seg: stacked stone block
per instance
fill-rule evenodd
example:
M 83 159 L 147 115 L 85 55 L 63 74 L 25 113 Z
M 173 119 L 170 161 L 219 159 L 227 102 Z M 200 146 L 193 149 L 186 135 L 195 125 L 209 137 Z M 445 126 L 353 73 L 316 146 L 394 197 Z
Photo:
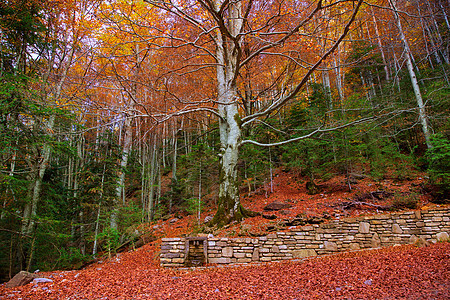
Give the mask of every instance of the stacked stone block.
M 185 254 L 186 247 L 186 243 L 184 238 L 164 238 L 161 245 L 160 262 L 161 266 L 168 266 L 175 267 L 184 266 L 185 259 L 186 253 Z
M 450 232 L 450 207 L 442 207 L 431 210 L 423 210 L 335 220 L 323 224 L 298 227 L 290 227 L 289 231 L 273 233 L 255 238 L 207 238 L 206 261 L 213 264 L 223 264 L 278 261 L 366 248 L 372 248 L 412 243 L 421 238 L 429 242 L 435 242 L 442 236 L 448 236 Z M 183 266 L 189 245 L 184 238 L 167 238 L 162 240 L 160 259 L 162 266 Z

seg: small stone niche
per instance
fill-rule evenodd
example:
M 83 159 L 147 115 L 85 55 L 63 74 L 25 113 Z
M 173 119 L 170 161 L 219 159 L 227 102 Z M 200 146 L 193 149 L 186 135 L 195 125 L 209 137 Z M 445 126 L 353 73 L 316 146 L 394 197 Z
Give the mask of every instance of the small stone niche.
M 207 237 L 186 237 L 185 254 L 185 265 L 188 267 L 192 267 L 201 266 L 207 263 Z

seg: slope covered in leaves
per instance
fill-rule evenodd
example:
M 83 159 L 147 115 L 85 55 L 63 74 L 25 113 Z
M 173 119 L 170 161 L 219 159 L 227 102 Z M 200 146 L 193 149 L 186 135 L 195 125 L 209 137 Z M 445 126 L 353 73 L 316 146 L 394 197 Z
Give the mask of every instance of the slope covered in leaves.
M 20 288 L 8 289 L 0 286 L 0 299 L 448 299 L 450 295 L 450 243 L 439 243 L 426 247 L 419 248 L 409 245 L 373 250 L 368 250 L 280 263 L 194 269 L 161 269 L 155 263 L 154 257 L 158 254 L 155 246 L 147 245 L 135 251 L 129 252 L 107 261 L 93 265 L 83 270 L 47 273 L 42 275 L 52 279 L 54 283 L 32 284 Z
M 435 206 L 430 202 L 431 196 L 425 192 L 423 187 L 425 183 L 424 174 L 418 174 L 413 178 L 401 181 L 387 178 L 381 181 L 376 181 L 368 177 L 356 180 L 351 185 L 351 191 L 344 175 L 336 176 L 328 180 L 318 181 L 319 192 L 311 196 L 305 187 L 308 177 L 300 176 L 294 172 L 284 172 L 280 169 L 275 172 L 272 183 L 268 182 L 263 186 L 249 193 L 241 193 L 242 202 L 244 207 L 262 215 L 250 218 L 245 219 L 240 223 L 231 224 L 220 230 L 213 232 L 215 236 L 225 237 L 248 236 L 257 236 L 267 234 L 269 228 L 279 231 L 287 229 L 279 226 L 283 220 L 291 220 L 299 216 L 306 219 L 311 218 L 319 218 L 324 219 L 342 217 L 353 217 L 383 213 L 384 211 L 376 207 L 386 207 L 388 211 L 396 208 L 392 205 L 395 201 L 406 199 L 414 200 L 416 207 L 424 209 Z M 274 201 L 289 205 L 289 208 L 276 211 L 267 211 L 263 208 Z M 373 198 L 372 193 L 385 193 L 389 195 L 380 199 Z M 213 215 L 215 211 L 214 207 L 202 214 L 202 218 Z M 365 203 L 369 205 L 356 205 L 349 208 L 344 208 L 345 205 L 354 202 Z M 270 215 L 272 219 L 263 218 L 263 215 Z M 399 206 L 399 209 L 411 209 Z M 183 221 L 176 224 L 179 226 Z

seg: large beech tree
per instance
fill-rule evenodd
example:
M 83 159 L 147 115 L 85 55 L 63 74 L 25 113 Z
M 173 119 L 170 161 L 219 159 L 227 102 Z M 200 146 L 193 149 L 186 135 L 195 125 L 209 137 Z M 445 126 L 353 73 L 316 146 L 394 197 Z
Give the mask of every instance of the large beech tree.
M 243 144 L 252 143 L 261 146 L 271 146 L 303 139 L 332 128 L 318 128 L 306 135 L 277 144 L 263 144 L 256 141 L 244 139 L 243 130 L 255 122 L 276 112 L 291 100 L 297 97 L 313 72 L 334 52 L 350 30 L 363 1 L 306 1 L 200 0 L 194 1 L 146 0 L 151 9 L 159 9 L 172 23 L 171 28 L 160 28 L 158 36 L 141 36 L 150 45 L 178 53 L 183 59 L 178 65 L 173 64 L 170 74 L 176 73 L 180 81 L 189 80 L 193 73 L 204 74 L 206 69 L 215 68 L 215 75 L 210 80 L 215 80 L 216 88 L 214 98 L 194 91 L 188 96 L 179 94 L 174 90 L 168 90 L 179 102 L 177 111 L 167 112 L 164 117 L 199 111 L 207 111 L 216 115 L 219 120 L 220 142 L 220 173 L 218 209 L 212 223 L 222 225 L 234 220 L 240 220 L 250 214 L 240 203 L 237 165 L 239 156 L 239 149 Z M 259 97 L 242 97 L 240 90 L 244 69 L 250 67 L 257 70 L 266 69 L 272 78 L 265 76 L 262 81 L 258 79 L 258 72 L 252 72 L 251 84 L 261 87 Z M 324 50 L 318 53 L 303 55 L 309 45 L 315 44 L 320 39 Z M 336 36 L 331 36 L 325 31 L 331 23 L 338 28 Z M 247 109 L 253 101 L 266 100 L 252 109 Z M 198 99 L 191 99 L 196 95 L 204 98 Z

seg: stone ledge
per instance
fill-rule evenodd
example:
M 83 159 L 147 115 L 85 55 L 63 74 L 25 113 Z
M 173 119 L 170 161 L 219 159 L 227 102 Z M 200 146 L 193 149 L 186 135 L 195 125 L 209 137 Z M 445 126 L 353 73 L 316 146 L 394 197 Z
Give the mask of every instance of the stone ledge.
M 447 239 L 450 233 L 450 206 L 433 210 L 420 210 L 398 213 L 335 220 L 330 223 L 291 227 L 290 231 L 273 233 L 257 238 L 218 238 L 210 237 L 162 238 L 160 261 L 162 267 L 184 267 L 185 257 L 189 242 L 193 240 L 202 241 L 207 250 L 205 254 L 205 261 L 212 264 L 253 263 L 275 261 L 334 253 L 342 251 L 355 250 L 366 248 L 389 246 L 396 244 L 416 243 L 421 240 L 423 244 Z

